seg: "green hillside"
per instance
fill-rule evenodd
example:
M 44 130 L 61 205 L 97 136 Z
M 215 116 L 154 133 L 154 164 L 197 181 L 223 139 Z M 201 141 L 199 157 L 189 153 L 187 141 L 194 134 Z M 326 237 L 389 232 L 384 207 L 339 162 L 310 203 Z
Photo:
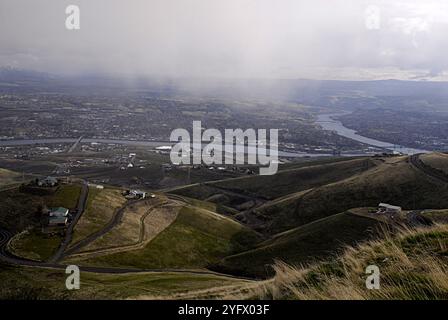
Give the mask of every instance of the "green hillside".
M 309 166 L 280 171 L 276 174 L 271 176 L 263 176 L 259 175 L 233 181 L 225 181 L 214 184 L 216 186 L 245 194 L 255 194 L 260 197 L 268 199 L 275 199 L 291 193 L 301 191 L 340 180 L 360 173 L 375 166 L 372 160 L 364 158 L 358 158 L 358 159 L 314 165 L 310 162 Z
M 244 203 L 254 199 L 273 199 L 284 196 L 291 193 L 305 190 L 314 187 L 341 180 L 360 173 L 375 166 L 375 162 L 369 159 L 363 158 L 344 160 L 335 160 L 329 163 L 312 163 L 302 164 L 297 168 L 282 170 L 272 176 L 262 176 L 258 175 L 226 180 L 225 181 L 204 183 L 189 187 L 176 189 L 173 193 L 202 200 L 206 200 L 235 208 Z
M 380 202 L 386 202 L 401 206 L 406 209 L 424 209 L 429 208 L 440 209 L 448 207 L 448 189 L 447 185 L 428 176 L 414 167 L 408 161 L 408 157 L 402 157 L 389 160 L 382 164 L 362 173 L 340 181 L 315 188 L 307 192 L 290 197 L 284 201 L 271 205 L 267 204 L 249 214 L 259 221 L 257 230 L 270 234 L 281 232 L 356 207 L 374 207 Z
M 322 219 L 280 234 L 269 240 L 262 243 L 255 249 L 226 258 L 212 268 L 226 273 L 263 277 L 273 274 L 273 270 L 270 266 L 278 260 L 294 265 L 308 263 L 333 255 L 345 245 L 354 244 L 359 241 L 366 239 L 374 234 L 379 227 L 380 223 L 376 220 L 360 216 L 345 212 Z
M 253 299 L 346 300 L 446 300 L 448 296 L 448 275 L 447 260 L 448 224 L 428 228 L 403 230 L 397 234 L 368 242 L 347 249 L 340 255 L 331 260 L 304 268 L 279 264 L 275 266 L 276 274 L 274 278 L 263 283 L 260 282 L 258 287 L 244 293 L 245 297 Z M 376 265 L 381 271 L 380 290 L 370 290 L 366 288 L 366 268 L 370 265 Z M 241 294 L 234 297 L 241 299 Z
M 85 260 L 81 263 L 88 265 L 119 267 L 152 268 L 204 268 L 226 256 L 249 249 L 260 241 L 260 237 L 254 232 L 235 221 L 203 208 L 188 206 L 181 209 L 177 218 L 173 223 L 153 239 L 144 249 L 112 254 Z

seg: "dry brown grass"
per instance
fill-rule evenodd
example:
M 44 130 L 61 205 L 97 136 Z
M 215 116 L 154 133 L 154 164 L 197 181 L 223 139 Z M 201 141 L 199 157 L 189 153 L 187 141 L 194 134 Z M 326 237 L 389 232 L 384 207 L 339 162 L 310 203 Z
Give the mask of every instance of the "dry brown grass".
M 276 275 L 271 279 L 262 283 L 248 291 L 234 294 L 233 298 L 322 300 L 363 300 L 367 299 L 404 300 L 448 299 L 448 225 L 437 225 L 430 228 L 420 229 L 404 229 L 393 236 L 387 233 L 382 240 L 374 240 L 361 244 L 356 247 L 347 247 L 344 253 L 336 259 L 307 267 L 296 267 L 277 262 L 275 266 Z M 380 290 L 367 290 L 365 283 L 366 277 L 365 270 L 367 266 L 374 264 L 380 268 Z
M 10 185 L 20 183 L 22 180 L 22 174 L 9 170 L 1 168 L 0 169 L 0 187 L 4 187 Z
M 438 170 L 442 171 L 446 174 L 448 174 L 448 155 L 443 153 L 431 153 L 429 154 L 425 154 L 420 156 L 420 158 L 425 164 Z
M 71 258 L 80 259 L 87 259 L 96 256 L 142 249 L 153 239 L 175 221 L 181 206 L 175 203 L 172 203 L 166 200 L 155 200 L 149 199 L 128 206 L 125 210 L 122 222 L 108 233 L 92 242 L 80 253 L 72 255 Z
M 87 207 L 80 219 L 74 230 L 72 244 L 73 244 L 98 231 L 105 227 L 112 218 L 115 212 L 125 204 L 126 200 L 121 194 L 121 190 L 113 189 L 95 190 L 97 189 L 89 189 L 89 194 L 87 202 Z

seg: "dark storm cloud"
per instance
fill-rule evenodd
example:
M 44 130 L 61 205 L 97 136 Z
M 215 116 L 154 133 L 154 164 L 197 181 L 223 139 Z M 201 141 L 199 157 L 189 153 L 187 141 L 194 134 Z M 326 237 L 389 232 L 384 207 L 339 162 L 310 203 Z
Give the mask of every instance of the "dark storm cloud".
M 442 75 L 447 68 L 446 56 L 448 49 L 447 30 L 447 5 L 442 1 L 407 0 L 402 1 L 326 0 L 311 1 L 297 0 L 68 0 L 0 0 L 0 65 L 66 73 L 103 72 L 190 77 L 296 78 L 385 77 L 413 77 L 420 72 L 430 76 Z M 70 4 L 79 5 L 81 12 L 81 29 L 77 31 L 65 30 L 65 8 Z M 366 9 L 372 6 L 380 11 L 380 27 L 372 29 L 366 26 Z

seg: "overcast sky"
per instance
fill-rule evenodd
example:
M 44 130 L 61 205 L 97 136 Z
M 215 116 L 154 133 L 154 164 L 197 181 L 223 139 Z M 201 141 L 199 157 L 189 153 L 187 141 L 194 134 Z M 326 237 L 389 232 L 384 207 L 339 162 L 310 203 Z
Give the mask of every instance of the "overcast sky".
M 99 72 L 179 77 L 272 78 L 365 79 L 395 78 L 400 79 L 448 79 L 448 1 L 440 0 L 171 0 L 0 0 L 0 65 L 58 73 L 94 73 Z M 81 15 L 81 30 L 70 30 L 65 29 L 65 8 L 71 4 L 79 5 Z

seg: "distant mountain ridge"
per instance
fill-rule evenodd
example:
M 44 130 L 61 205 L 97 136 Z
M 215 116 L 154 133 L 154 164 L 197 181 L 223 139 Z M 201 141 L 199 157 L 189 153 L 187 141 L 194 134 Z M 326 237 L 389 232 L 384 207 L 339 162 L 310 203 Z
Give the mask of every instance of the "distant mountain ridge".
M 56 78 L 58 76 L 48 73 L 42 72 L 11 67 L 0 67 L 0 81 L 14 81 L 37 80 L 48 80 Z

